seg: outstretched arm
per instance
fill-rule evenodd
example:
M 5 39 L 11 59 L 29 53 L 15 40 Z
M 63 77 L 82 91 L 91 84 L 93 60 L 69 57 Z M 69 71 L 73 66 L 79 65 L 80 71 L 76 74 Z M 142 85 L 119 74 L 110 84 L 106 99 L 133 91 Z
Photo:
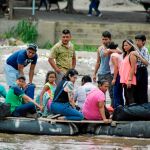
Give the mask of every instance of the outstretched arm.
M 143 64 L 148 66 L 149 63 L 147 59 L 143 58 L 137 51 L 132 51 L 131 54 L 133 54 L 140 59 Z M 148 54 L 147 55 L 148 57 Z
M 111 121 L 111 119 L 107 119 L 105 113 L 105 111 L 104 104 L 105 106 L 104 102 L 100 102 L 98 103 L 99 109 L 99 111 L 101 115 L 104 122 L 105 123 L 110 123 Z
M 113 53 L 123 54 L 122 53 L 122 52 L 119 48 L 113 49 L 107 49 L 107 47 L 104 51 L 104 56 L 108 56 L 112 54 Z
M 35 66 L 35 64 L 31 64 L 29 74 L 29 83 L 32 83 L 34 74 Z
M 46 91 L 50 89 L 49 88 L 47 85 L 45 85 L 42 90 L 40 94 L 40 104 L 42 107 L 43 103 L 43 96 Z
M 36 103 L 36 102 L 26 95 L 23 95 L 22 99 L 23 98 L 25 102 L 31 102 L 40 109 L 41 112 L 43 108 L 43 107 Z
M 97 62 L 96 60 L 95 68 L 93 76 L 93 81 L 96 82 L 96 75 L 98 70 L 100 66 L 100 50 L 98 48 L 97 55 Z

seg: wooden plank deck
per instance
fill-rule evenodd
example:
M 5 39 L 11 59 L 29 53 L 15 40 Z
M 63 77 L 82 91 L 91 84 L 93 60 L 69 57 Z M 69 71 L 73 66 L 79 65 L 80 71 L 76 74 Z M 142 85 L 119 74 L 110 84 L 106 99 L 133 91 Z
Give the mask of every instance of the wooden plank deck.
M 56 122 L 57 124 L 57 122 L 62 123 L 96 123 L 101 124 L 105 123 L 102 121 L 98 121 L 94 120 L 96 121 L 90 120 L 84 120 L 80 121 L 68 120 L 60 120 L 53 118 L 55 119 L 49 118 L 43 118 L 41 117 L 36 119 L 34 118 L 19 117 L 7 117 L 4 119 L 11 120 L 36 120 L 48 122 L 54 122 L 52 123 Z
M 62 123 L 81 123 L 79 124 L 85 123 L 98 124 L 104 124 L 104 121 L 98 121 L 94 120 L 96 121 L 92 120 L 84 120 L 80 121 L 70 120 L 62 120 L 54 119 L 42 118 L 38 118 L 38 120 L 43 121 L 49 122 Z
M 36 119 L 34 118 L 19 117 L 7 117 L 4 119 L 11 120 L 20 120 L 33 121 L 31 120 L 43 121 L 51 123 L 70 123 L 85 124 L 107 124 L 105 123 L 103 122 L 105 121 L 90 120 L 74 121 L 76 120 L 59 120 L 55 118 L 54 119 L 50 118 L 43 118 L 41 117 Z M 117 124 L 125 124 L 131 122 L 129 121 L 112 121 L 111 123 L 107 123 L 115 126 Z

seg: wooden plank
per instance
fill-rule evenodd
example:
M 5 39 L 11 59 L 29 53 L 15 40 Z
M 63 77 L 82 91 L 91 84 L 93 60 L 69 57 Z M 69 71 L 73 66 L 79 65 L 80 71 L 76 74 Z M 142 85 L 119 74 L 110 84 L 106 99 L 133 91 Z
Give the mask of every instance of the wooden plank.
M 57 115 L 55 115 L 50 118 L 43 118 L 41 117 L 36 119 L 36 120 L 48 122 L 57 123 L 82 123 L 80 124 L 85 123 L 89 123 L 94 124 L 92 123 L 99 124 L 104 124 L 104 122 L 102 121 L 98 121 L 94 120 L 96 121 L 90 120 L 84 120 L 80 121 L 68 120 L 58 120 L 54 118 L 56 118 L 61 115 L 59 114 Z M 32 120 L 35 120 L 35 118 L 31 118 L 21 117 L 7 117 L 4 119 L 11 120 L 19 120 L 17 119 L 22 120 L 30 120 L 28 121 Z
M 93 124 L 91 123 L 100 124 L 104 124 L 104 121 L 98 121 L 94 120 L 96 121 L 90 120 L 84 120 L 80 121 L 70 120 L 60 120 L 54 119 L 42 118 L 38 118 L 38 120 L 43 121 L 49 122 L 53 122 L 58 123 L 56 122 L 61 123 L 82 123 L 80 124 L 85 123 L 90 123 Z
M 96 121 L 90 120 L 84 120 L 80 121 L 68 120 L 60 120 L 54 119 L 60 116 L 60 114 L 56 114 L 58 115 L 55 115 L 50 118 L 43 118 L 41 117 L 36 119 L 36 120 L 48 122 L 52 122 L 55 123 L 53 122 L 58 123 L 56 122 L 63 123 L 91 123 L 104 124 L 104 122 L 102 121 L 98 121 L 94 120 Z M 22 120 L 35 120 L 35 118 L 31 118 L 21 117 L 7 117 L 4 119 L 11 120 L 19 120 L 17 119 Z
M 104 121 L 92 120 L 84 120 L 80 121 L 70 120 L 58 120 L 54 118 L 56 118 L 61 115 L 59 114 L 52 116 L 52 118 L 43 118 L 41 117 L 36 119 L 34 118 L 19 117 L 7 117 L 4 119 L 11 120 L 19 120 L 17 119 L 21 120 L 25 120 L 29 121 L 32 120 L 36 120 L 48 122 L 53 123 L 79 123 L 83 124 L 82 123 L 101 124 L 105 124 Z M 111 123 L 107 123 L 113 125 L 111 126 L 116 126 L 116 124 L 126 124 L 130 122 L 133 122 L 131 121 L 112 121 Z M 136 121 L 137 123 L 139 122 L 137 121 Z
M 22 120 L 30 120 L 28 121 L 33 120 L 38 120 L 34 118 L 21 117 L 5 117 L 4 120 L 19 120 L 17 119 Z
M 53 119 L 58 117 L 62 115 L 61 114 L 57 114 L 55 115 L 49 116 L 45 119 Z

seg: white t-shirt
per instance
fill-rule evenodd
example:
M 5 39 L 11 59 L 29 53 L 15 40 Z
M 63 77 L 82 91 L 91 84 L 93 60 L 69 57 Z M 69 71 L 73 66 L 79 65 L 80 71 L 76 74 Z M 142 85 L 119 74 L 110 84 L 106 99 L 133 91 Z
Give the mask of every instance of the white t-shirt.
M 114 66 L 112 62 L 112 57 L 114 57 L 118 59 L 118 70 L 120 68 L 121 62 L 123 59 L 123 55 L 121 54 L 116 53 L 112 53 L 110 57 L 109 65 L 110 65 L 111 74 L 114 74 Z
M 82 110 L 83 105 L 87 96 L 90 91 L 98 87 L 96 86 L 90 82 L 85 83 L 83 86 L 78 87 L 76 91 L 75 89 L 75 93 L 74 98 L 77 102 L 78 105 L 81 109 Z

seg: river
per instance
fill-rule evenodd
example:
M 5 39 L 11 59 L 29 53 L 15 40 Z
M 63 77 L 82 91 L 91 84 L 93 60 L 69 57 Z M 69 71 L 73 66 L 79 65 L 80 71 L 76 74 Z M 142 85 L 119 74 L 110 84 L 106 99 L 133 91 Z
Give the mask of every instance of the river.
M 6 134 L 0 133 L 0 150 L 42 150 L 77 150 L 120 150 L 124 149 L 127 150 L 150 150 L 150 139 L 130 138 L 120 137 L 100 136 L 89 135 L 75 136 L 41 136 L 35 135 L 13 134 Z M 81 80 L 81 76 L 87 73 L 91 75 L 93 71 L 95 62 L 96 62 L 96 53 L 78 52 L 77 55 L 77 71 L 78 69 L 80 75 L 77 82 L 77 85 L 79 85 Z M 38 51 L 39 55 L 39 58 L 35 73 L 34 82 L 35 83 L 37 88 L 36 92 L 44 85 L 45 75 L 47 71 L 51 69 L 50 65 L 46 65 L 44 64 L 48 64 L 47 59 L 49 55 L 49 51 L 45 50 Z M 13 47 L 13 48 L 9 47 L 11 48 L 6 48 L 1 51 L 0 72 L 0 83 L 7 87 L 5 81 L 4 73 L 3 72 L 3 66 L 5 61 L 9 54 L 15 50 L 17 49 Z M 25 72 L 25 73 L 27 77 L 29 67 L 26 67 Z M 109 100 L 107 96 L 107 103 L 109 103 Z
M 130 138 L 126 138 L 103 136 L 84 135 L 82 136 L 44 136 L 17 134 L 2 134 L 1 132 L 0 137 L 0 150 L 149 150 L 150 148 L 150 139 L 144 139 Z

